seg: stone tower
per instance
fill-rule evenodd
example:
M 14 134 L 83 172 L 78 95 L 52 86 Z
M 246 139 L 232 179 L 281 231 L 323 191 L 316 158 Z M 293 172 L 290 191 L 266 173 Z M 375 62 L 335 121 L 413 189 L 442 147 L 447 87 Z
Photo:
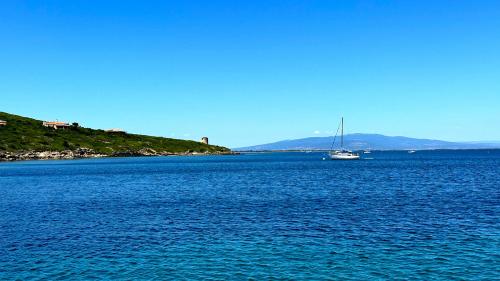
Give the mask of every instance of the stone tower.
M 208 139 L 208 137 L 202 137 L 201 140 L 201 142 L 208 145 L 209 144 Z

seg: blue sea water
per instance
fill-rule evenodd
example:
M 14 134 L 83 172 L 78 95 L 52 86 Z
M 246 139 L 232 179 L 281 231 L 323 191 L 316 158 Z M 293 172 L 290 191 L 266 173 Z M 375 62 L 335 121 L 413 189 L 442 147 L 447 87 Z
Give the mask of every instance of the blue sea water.
M 145 279 L 198 280 L 417 280 L 499 280 L 500 274 L 500 150 L 481 150 L 477 151 L 419 151 L 413 154 L 402 152 L 373 152 L 360 161 L 322 161 L 322 153 L 295 153 L 249 154 L 230 156 L 126 158 L 91 159 L 62 161 L 31 161 L 0 164 L 0 279 L 11 280 Z

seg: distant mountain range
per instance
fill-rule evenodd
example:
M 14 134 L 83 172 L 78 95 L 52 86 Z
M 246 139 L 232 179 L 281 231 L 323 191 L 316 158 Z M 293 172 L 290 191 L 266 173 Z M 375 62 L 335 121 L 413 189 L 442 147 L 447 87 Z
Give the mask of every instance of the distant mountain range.
M 344 148 L 351 150 L 418 150 L 441 149 L 473 149 L 500 148 L 500 142 L 452 142 L 428 139 L 420 139 L 397 136 L 388 136 L 377 134 L 349 134 L 344 136 Z M 334 137 L 310 137 L 308 138 L 289 140 L 285 140 L 266 144 L 237 148 L 232 149 L 235 151 L 254 151 L 305 150 L 330 150 Z M 334 148 L 339 148 L 340 138 L 337 137 Z

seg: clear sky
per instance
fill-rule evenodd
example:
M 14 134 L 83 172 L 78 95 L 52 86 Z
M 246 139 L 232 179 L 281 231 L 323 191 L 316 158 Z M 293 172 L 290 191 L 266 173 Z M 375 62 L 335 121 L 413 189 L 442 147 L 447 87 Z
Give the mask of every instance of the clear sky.
M 231 147 L 243 146 L 301 137 L 330 135 L 337 127 L 340 115 L 346 118 L 346 132 L 376 133 L 457 141 L 500 140 L 500 1 L 316 1 L 312 0 L 296 1 L 103 1 L 15 1 L 0 2 L 0 111 L 49 120 L 75 121 L 87 127 L 100 128 L 120 127 L 130 132 L 196 140 L 207 135 L 211 142 Z

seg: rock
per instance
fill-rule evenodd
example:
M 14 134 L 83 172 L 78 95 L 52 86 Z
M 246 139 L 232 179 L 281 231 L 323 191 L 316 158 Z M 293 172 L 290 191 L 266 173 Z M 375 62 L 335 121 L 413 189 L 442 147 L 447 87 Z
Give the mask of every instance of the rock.
M 107 155 L 96 153 L 93 150 L 85 148 L 80 148 L 74 151 L 69 150 L 59 151 L 33 151 L 11 152 L 0 152 L 0 161 L 5 161 L 28 160 L 46 160 L 69 159 L 81 158 L 102 157 L 107 156 Z
M 148 148 L 144 148 L 140 150 L 137 152 L 141 155 L 146 156 L 155 156 L 159 155 L 154 149 Z
M 97 153 L 93 150 L 88 148 L 83 147 L 74 150 L 52 151 L 28 151 L 14 152 L 0 151 L 0 161 L 38 160 L 46 160 L 69 159 L 85 158 L 108 157 L 122 157 L 145 156 L 161 156 L 184 155 L 205 155 L 214 154 L 225 155 L 238 154 L 231 152 L 208 152 L 202 153 L 189 150 L 183 153 L 162 152 L 158 152 L 150 148 L 144 148 L 137 151 L 124 151 L 114 152 L 111 154 L 103 154 Z

